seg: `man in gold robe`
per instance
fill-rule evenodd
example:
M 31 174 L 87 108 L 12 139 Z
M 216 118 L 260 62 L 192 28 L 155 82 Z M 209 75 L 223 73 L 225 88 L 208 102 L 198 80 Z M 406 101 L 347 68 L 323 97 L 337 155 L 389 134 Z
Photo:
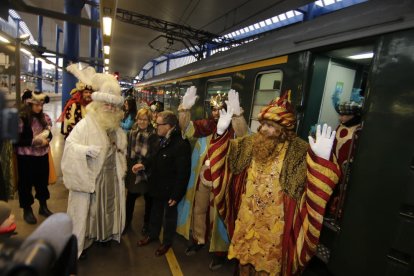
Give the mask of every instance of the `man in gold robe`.
M 316 141 L 309 136 L 310 147 L 305 141 L 295 136 L 294 129 L 296 120 L 286 93 L 285 95 L 263 108 L 258 116 L 261 125 L 257 134 L 231 140 L 227 154 L 226 165 L 221 176 L 222 193 L 215 196 L 224 204 L 218 207 L 220 215 L 224 220 L 231 239 L 228 258 L 237 258 L 240 264 L 239 269 L 240 275 L 295 275 L 301 272 L 316 250 L 322 225 L 326 204 L 339 177 L 340 171 L 331 153 L 335 132 L 325 125 L 317 130 Z M 230 125 L 228 116 L 222 116 L 219 121 L 224 121 Z

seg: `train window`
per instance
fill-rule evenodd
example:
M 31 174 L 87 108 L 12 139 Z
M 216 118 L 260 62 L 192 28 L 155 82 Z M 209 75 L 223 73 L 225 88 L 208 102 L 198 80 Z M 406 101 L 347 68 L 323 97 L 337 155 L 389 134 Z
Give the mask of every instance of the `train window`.
M 282 78 L 282 71 L 273 71 L 269 72 L 263 72 L 258 74 L 256 78 L 255 87 L 252 110 L 250 116 L 250 127 L 251 131 L 256 132 L 259 125 L 260 125 L 257 119 L 257 115 L 258 115 L 262 107 L 266 106 L 271 101 L 280 95 L 280 90 Z
M 207 88 L 205 100 L 205 109 L 204 107 L 205 112 L 205 116 L 208 117 L 208 113 L 210 109 L 209 106 L 209 101 L 212 95 L 213 96 L 214 96 L 218 94 L 227 94 L 228 92 L 231 88 L 231 78 L 220 78 L 216 79 L 211 79 L 207 81 Z

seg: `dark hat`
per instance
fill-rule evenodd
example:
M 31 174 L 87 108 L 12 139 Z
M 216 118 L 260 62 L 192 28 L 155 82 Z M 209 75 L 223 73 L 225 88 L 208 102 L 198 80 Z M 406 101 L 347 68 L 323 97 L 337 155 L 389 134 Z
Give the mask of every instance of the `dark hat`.
M 28 100 L 28 102 L 36 104 L 45 103 L 49 103 L 50 98 L 44 93 L 39 91 L 35 91 L 31 93 L 31 97 Z
M 26 100 L 30 99 L 32 96 L 32 91 L 28 89 L 25 89 L 22 96 L 22 101 L 24 102 Z

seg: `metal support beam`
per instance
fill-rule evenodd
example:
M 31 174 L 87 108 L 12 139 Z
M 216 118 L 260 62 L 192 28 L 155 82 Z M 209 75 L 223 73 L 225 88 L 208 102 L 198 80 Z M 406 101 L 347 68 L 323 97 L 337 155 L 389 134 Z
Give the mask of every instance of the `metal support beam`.
M 43 9 L 32 6 L 27 5 L 23 0 L 8 0 L 9 3 L 14 10 L 43 16 L 60 20 L 65 21 L 76 24 L 84 25 L 96 28 L 100 28 L 100 21 L 94 21 L 84 18 L 57 12 L 51 10 Z

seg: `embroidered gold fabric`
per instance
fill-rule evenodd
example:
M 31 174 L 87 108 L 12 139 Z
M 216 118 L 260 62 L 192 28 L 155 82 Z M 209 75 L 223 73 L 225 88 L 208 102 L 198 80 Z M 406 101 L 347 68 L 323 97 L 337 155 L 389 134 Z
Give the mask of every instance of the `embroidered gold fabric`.
M 256 271 L 264 271 L 273 275 L 279 275 L 281 271 L 282 261 L 282 245 L 284 225 L 283 192 L 282 188 L 279 182 L 279 178 L 288 143 L 278 145 L 273 161 L 266 164 L 259 164 L 253 159 L 250 167 L 249 166 L 246 187 L 246 192 L 242 197 L 242 201 L 236 222 L 235 230 L 229 250 L 229 258 L 237 258 L 241 265 L 252 264 Z
M 306 156 L 308 148 L 308 143 L 297 137 L 292 141 L 291 141 L 285 158 L 280 177 L 280 182 L 284 191 L 290 196 L 296 200 L 300 199 L 302 194 L 306 178 L 307 167 L 306 162 Z
M 249 136 L 246 136 L 241 138 L 233 139 L 230 142 L 228 156 L 228 162 L 230 169 L 233 174 L 238 174 L 250 164 L 252 157 L 253 134 Z
M 282 188 L 288 195 L 297 200 L 299 200 L 303 191 L 303 189 L 306 177 L 306 156 L 308 148 L 308 144 L 300 138 L 296 137 L 289 145 L 280 176 L 280 181 Z M 231 172 L 234 174 L 238 174 L 245 168 L 250 165 L 252 157 L 253 143 L 253 139 L 254 135 L 253 135 L 231 140 L 229 150 L 228 160 Z

